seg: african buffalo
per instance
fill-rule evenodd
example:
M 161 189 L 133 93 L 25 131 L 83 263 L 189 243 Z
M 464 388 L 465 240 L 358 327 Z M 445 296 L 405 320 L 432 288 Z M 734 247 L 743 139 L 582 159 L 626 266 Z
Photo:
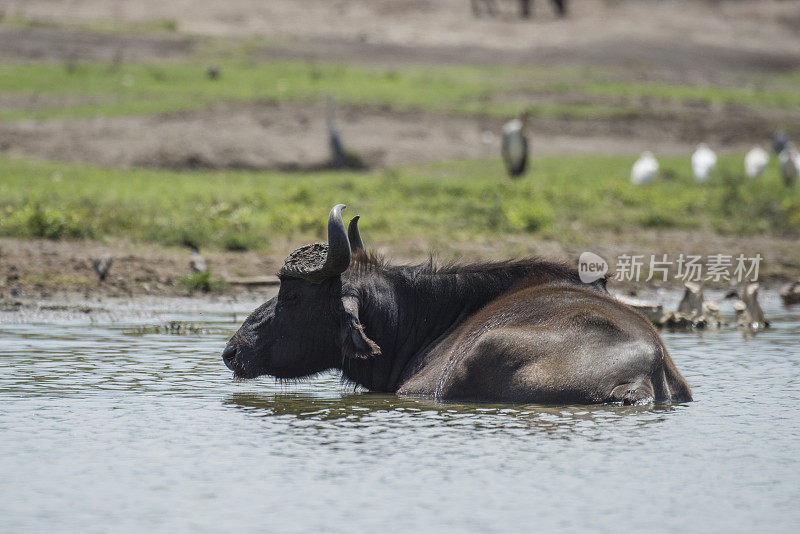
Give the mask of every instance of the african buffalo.
M 365 252 L 354 216 L 347 232 L 341 220 L 342 204 L 333 207 L 328 220 L 328 244 L 319 243 L 299 248 L 288 257 L 279 274 L 281 282 L 278 294 L 253 312 L 230 340 L 221 357 L 237 378 L 251 378 L 268 375 L 283 379 L 304 377 L 330 369 L 340 369 L 345 378 L 374 391 L 457 400 L 533 403 L 583 403 L 665 401 L 681 402 L 692 400 L 689 386 L 677 370 L 657 333 L 642 315 L 608 295 L 603 278 L 591 284 L 582 283 L 576 270 L 566 265 L 534 259 L 463 265 L 395 266 Z

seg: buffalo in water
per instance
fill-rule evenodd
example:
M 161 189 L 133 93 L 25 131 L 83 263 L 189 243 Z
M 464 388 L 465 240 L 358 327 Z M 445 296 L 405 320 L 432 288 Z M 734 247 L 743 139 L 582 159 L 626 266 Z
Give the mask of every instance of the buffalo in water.
M 682 402 L 691 400 L 690 388 L 675 366 L 657 333 L 644 316 L 608 295 L 604 279 L 585 285 L 571 266 L 535 259 L 448 266 L 395 266 L 365 251 L 355 216 L 346 232 L 339 204 L 330 211 L 327 242 L 300 247 L 288 257 L 279 273 L 279 294 L 255 310 L 233 336 L 221 356 L 238 379 L 270 375 L 282 379 L 306 377 L 330 369 L 340 369 L 345 378 L 372 391 L 431 397 L 446 400 L 528 403 Z

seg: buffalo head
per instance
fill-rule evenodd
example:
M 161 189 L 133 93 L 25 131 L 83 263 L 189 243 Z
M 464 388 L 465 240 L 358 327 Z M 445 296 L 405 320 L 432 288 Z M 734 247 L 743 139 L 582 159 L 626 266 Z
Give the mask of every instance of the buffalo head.
M 381 353 L 379 347 L 366 336 L 358 315 L 358 301 L 354 289 L 343 284 L 342 275 L 349 267 L 352 254 L 364 248 L 357 227 L 358 216 L 354 217 L 347 232 L 340 216 L 344 205 L 338 204 L 331 210 L 328 222 L 328 244 L 317 243 L 299 248 L 289 255 L 279 273 L 280 285 L 278 294 L 253 312 L 229 341 L 222 355 L 225 364 L 238 378 L 252 378 L 263 375 L 271 375 L 280 378 L 295 378 L 311 375 L 336 366 L 345 358 L 374 356 Z

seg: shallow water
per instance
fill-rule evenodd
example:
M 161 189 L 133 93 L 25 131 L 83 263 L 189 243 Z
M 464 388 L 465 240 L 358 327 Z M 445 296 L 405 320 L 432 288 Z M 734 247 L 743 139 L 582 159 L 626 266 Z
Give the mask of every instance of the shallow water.
M 183 315 L 160 312 L 106 315 L 93 322 L 81 317 L 4 316 L 0 334 L 0 532 L 141 532 L 145 531 L 344 532 L 472 532 L 600 531 L 645 529 L 649 532 L 797 532 L 800 524 L 800 309 L 786 309 L 767 297 L 765 308 L 775 327 L 751 338 L 732 328 L 715 333 L 664 333 L 665 342 L 680 370 L 693 386 L 696 402 L 683 405 L 559 407 L 446 404 L 356 392 L 331 374 L 300 383 L 280 385 L 269 379 L 235 383 L 218 357 L 225 341 L 239 323 L 252 305 L 227 305 Z M 194 327 L 173 333 L 166 321 L 189 320 Z

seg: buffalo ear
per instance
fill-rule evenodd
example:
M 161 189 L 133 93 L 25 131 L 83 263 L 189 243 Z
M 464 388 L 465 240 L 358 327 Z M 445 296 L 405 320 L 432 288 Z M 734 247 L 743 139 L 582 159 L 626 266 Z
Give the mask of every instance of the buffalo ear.
M 367 359 L 381 354 L 381 348 L 365 334 L 364 327 L 359 320 L 358 311 L 358 303 L 354 298 L 343 299 L 345 313 L 342 336 L 342 354 L 344 359 L 351 358 Z

